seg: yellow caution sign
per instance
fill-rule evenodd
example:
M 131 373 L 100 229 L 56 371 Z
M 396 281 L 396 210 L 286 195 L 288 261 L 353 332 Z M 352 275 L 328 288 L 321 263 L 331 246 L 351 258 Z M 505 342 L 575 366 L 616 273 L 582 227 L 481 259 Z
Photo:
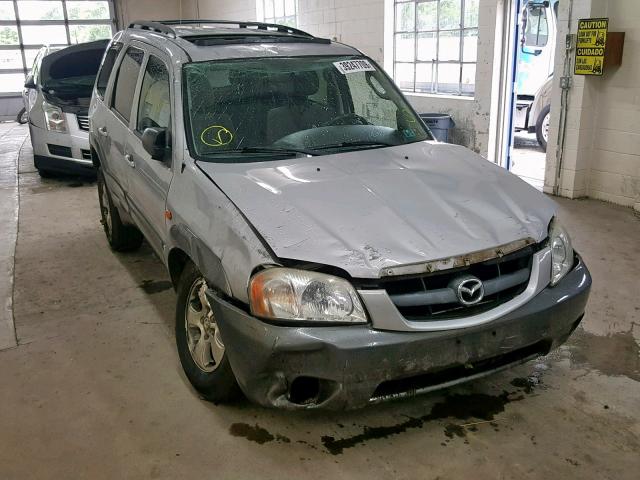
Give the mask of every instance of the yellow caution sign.
M 583 19 L 579 20 L 576 44 L 576 56 L 574 73 L 577 75 L 602 75 L 608 27 L 608 18 L 596 18 L 592 19 Z

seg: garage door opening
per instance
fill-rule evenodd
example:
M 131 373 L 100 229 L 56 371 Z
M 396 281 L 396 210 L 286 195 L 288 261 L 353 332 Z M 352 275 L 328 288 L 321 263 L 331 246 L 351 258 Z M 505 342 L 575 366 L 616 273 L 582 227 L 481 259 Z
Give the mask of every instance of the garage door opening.
M 546 152 L 549 129 L 551 95 L 556 46 L 558 35 L 558 9 L 560 0 L 513 0 L 510 6 L 511 39 L 503 46 L 510 56 L 509 63 L 512 67 L 504 70 L 508 80 L 503 82 L 505 89 L 504 96 L 507 100 L 505 107 L 504 137 L 506 145 L 500 164 L 539 190 L 543 190 L 546 161 Z

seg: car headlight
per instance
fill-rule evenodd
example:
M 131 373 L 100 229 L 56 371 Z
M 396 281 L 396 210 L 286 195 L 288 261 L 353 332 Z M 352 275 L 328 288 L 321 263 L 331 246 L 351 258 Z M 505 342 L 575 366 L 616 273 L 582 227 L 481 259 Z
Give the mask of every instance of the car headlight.
M 315 272 L 286 268 L 274 267 L 259 272 L 251 278 L 249 286 L 250 305 L 252 314 L 261 318 L 294 321 L 349 323 L 367 323 L 367 318 L 358 295 L 352 285 L 342 278 Z
M 43 102 L 43 109 L 45 117 L 45 123 L 48 130 L 63 133 L 67 133 L 67 127 L 65 117 L 62 111 L 59 107 Z
M 550 285 L 552 286 L 556 284 L 570 271 L 573 266 L 574 260 L 574 254 L 570 238 L 568 232 L 559 222 L 555 217 L 551 222 L 549 228 L 549 245 L 551 249 L 552 261 L 552 268 Z

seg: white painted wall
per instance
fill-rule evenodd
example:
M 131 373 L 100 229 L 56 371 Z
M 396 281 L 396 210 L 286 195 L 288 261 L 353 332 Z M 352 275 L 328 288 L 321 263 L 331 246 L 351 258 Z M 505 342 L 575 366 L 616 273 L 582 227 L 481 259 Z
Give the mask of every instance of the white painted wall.
M 122 28 L 135 20 L 155 20 L 166 19 L 195 18 L 195 12 L 196 0 L 115 0 L 115 4 L 117 15 L 118 28 Z
M 637 0 L 574 0 L 571 26 L 567 30 L 567 12 L 566 3 L 560 7 L 561 40 L 567 31 L 576 32 L 578 19 L 593 17 L 610 17 L 609 31 L 622 31 L 626 33 L 622 66 L 606 69 L 602 77 L 573 76 L 573 84 L 569 96 L 566 136 L 563 154 L 559 194 L 573 198 L 588 196 L 640 209 L 640 11 Z M 545 177 L 545 191 L 552 192 L 555 181 L 557 150 L 555 143 L 558 132 L 558 116 L 553 114 L 550 126 L 550 138 L 553 142 L 547 152 L 547 169 Z M 559 111 L 560 103 L 559 74 L 554 78 L 554 92 L 552 98 L 552 111 Z M 563 51 L 563 41 L 558 41 L 555 72 L 561 72 L 564 58 Z
M 596 113 L 594 126 L 593 147 L 587 191 L 588 196 L 631 206 L 635 205 L 640 212 L 640 3 L 636 0 L 610 0 L 604 4 L 606 9 L 605 16 L 610 17 L 609 31 L 625 31 L 624 51 L 622 65 L 606 71 L 602 78 L 589 79 L 595 97 Z
M 206 19 L 229 20 L 256 21 L 256 0 L 197 0 L 200 14 L 200 18 Z

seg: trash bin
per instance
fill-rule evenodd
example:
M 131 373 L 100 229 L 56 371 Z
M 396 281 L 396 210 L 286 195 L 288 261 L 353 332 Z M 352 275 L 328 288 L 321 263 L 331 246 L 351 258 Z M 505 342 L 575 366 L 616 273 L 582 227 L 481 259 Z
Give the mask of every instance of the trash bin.
M 449 129 L 454 127 L 455 123 L 449 114 L 433 113 L 422 113 L 418 115 L 425 123 L 438 141 L 444 142 L 448 142 Z

